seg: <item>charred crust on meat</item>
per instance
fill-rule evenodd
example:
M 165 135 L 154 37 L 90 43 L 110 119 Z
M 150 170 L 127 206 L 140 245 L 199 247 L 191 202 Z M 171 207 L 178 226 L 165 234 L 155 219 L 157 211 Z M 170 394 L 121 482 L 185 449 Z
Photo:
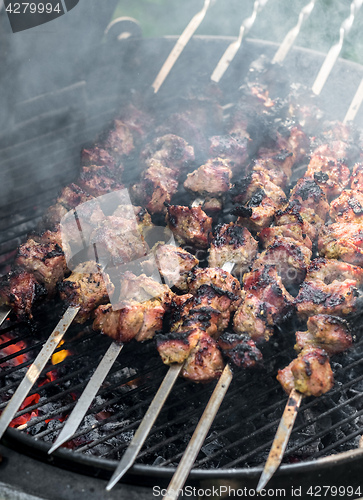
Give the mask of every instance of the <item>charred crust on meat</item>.
M 303 201 L 305 201 L 310 198 L 313 198 L 315 202 L 318 202 L 324 195 L 323 191 L 317 183 L 312 179 L 304 179 L 304 182 L 297 186 L 295 193 L 296 196 L 300 196 Z
M 324 183 L 328 181 L 329 179 L 329 175 L 326 173 L 321 171 L 319 172 L 315 172 L 314 175 L 314 180 L 319 183 Z
M 228 242 L 229 245 L 233 245 L 235 249 L 241 246 L 245 243 L 245 229 L 241 226 L 235 225 L 226 227 L 227 228 L 224 234 L 222 231 L 226 225 L 219 224 L 215 229 L 215 231 L 213 243 L 215 247 L 222 247 Z
M 243 206 L 239 206 L 234 208 L 233 208 L 230 213 L 233 215 L 238 216 L 245 218 L 248 218 L 252 216 L 253 212 L 252 208 Z

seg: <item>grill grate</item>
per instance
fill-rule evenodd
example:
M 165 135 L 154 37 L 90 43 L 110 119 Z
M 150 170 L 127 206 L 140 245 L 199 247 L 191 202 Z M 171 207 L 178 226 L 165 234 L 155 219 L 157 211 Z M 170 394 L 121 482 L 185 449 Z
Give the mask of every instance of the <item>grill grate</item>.
M 281 332 L 274 346 L 267 346 L 264 353 L 266 371 L 236 372 L 233 382 L 195 464 L 195 468 L 201 469 L 242 467 L 252 467 L 262 464 L 267 455 L 285 402 L 275 376 L 277 370 L 294 352 Z M 127 447 L 166 371 L 159 358 L 151 341 L 144 344 L 130 344 L 125 347 L 120 361 L 115 364 L 73 440 L 68 445 L 75 453 L 95 456 L 107 460 L 119 459 Z M 363 378 L 361 374 L 363 341 L 356 343 L 354 350 L 338 357 L 335 362 L 336 386 L 332 391 L 318 399 L 308 399 L 303 403 L 284 461 L 288 463 L 320 457 L 357 447 L 357 441 L 363 421 Z M 39 413 L 20 428 L 35 438 L 49 443 L 53 441 L 63 425 L 60 420 L 70 413 L 110 341 L 87 327 L 71 327 L 64 344 L 57 351 L 67 349 L 72 353 L 57 365 L 48 364 L 40 378 L 40 385 L 49 372 L 57 377 L 44 385 L 34 387 L 29 396 L 39 395 L 39 401 L 19 411 L 16 418 L 35 412 Z M 163 467 L 174 466 L 178 463 L 215 385 L 193 385 L 181 379 L 176 385 L 136 462 Z M 40 327 L 35 337 L 27 326 L 27 332 L 19 334 L 20 325 L 8 325 L 1 333 L 14 338 L 0 345 L 0 355 L 5 355 L 0 361 L 0 397 L 4 402 L 0 404 L 2 409 L 24 373 L 25 367 L 31 363 L 42 343 L 34 339 L 46 335 L 47 327 Z M 6 354 L 8 348 L 21 341 L 27 343 L 26 347 L 11 354 Z M 42 310 L 36 322 L 41 325 L 54 323 Z M 27 361 L 12 367 L 18 356 L 28 356 Z M 55 306 L 54 317 L 60 314 L 59 306 Z M 137 348 L 136 361 L 133 351 Z

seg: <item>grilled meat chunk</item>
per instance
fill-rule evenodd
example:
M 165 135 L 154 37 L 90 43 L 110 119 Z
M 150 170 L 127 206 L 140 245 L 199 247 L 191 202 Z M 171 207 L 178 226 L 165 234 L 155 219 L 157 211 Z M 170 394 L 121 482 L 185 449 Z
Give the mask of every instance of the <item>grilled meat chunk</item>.
M 57 199 L 57 203 L 59 203 L 69 210 L 76 207 L 81 204 L 85 203 L 88 201 L 92 200 L 93 196 L 84 191 L 81 187 L 74 183 L 72 183 L 62 189 L 60 196 Z
M 198 335 L 196 346 L 191 351 L 182 369 L 182 376 L 187 379 L 196 382 L 207 382 L 220 377 L 224 368 L 224 364 L 221 352 L 218 348 L 216 341 L 203 331 L 200 331 Z
M 277 378 L 286 392 L 289 394 L 293 388 L 306 396 L 313 396 L 317 397 L 327 392 L 333 387 L 334 383 L 333 373 L 330 365 L 329 358 L 326 352 L 322 349 L 310 347 L 306 347 L 285 369 L 279 370 Z
M 331 157 L 318 155 L 316 154 L 311 157 L 306 173 L 303 177 L 313 179 L 322 190 L 328 199 L 330 200 L 337 196 L 339 196 L 349 183 L 350 179 L 350 172 L 348 167 L 343 162 Z
M 147 167 L 152 166 L 155 160 L 163 166 L 168 168 L 173 172 L 174 178 L 179 176 L 182 172 L 189 170 L 195 161 L 194 148 L 187 143 L 183 138 L 173 134 L 168 134 L 157 138 L 150 143 L 146 145 L 141 153 L 141 158 L 145 163 Z
M 314 209 L 304 207 L 300 203 L 296 202 L 290 202 L 286 208 L 282 210 L 278 210 L 275 215 L 275 222 L 276 226 L 286 226 L 292 223 L 297 224 L 301 227 L 302 233 L 307 235 L 311 241 L 315 241 L 324 223 L 323 219 L 316 214 Z
M 31 239 L 20 246 L 15 261 L 15 266 L 33 274 L 36 280 L 45 286 L 49 295 L 53 295 L 55 292 L 56 284 L 63 279 L 67 269 L 66 260 L 62 248 L 56 243 L 38 243 Z
M 248 229 L 232 222 L 228 224 L 219 225 L 215 228 L 209 250 L 208 266 L 213 267 L 222 267 L 226 262 L 235 263 L 232 274 L 241 278 L 245 272 L 249 271 L 252 263 L 256 255 L 258 247 L 258 243 L 252 236 Z
M 338 223 L 352 223 L 363 224 L 363 193 L 358 191 L 344 190 L 340 196 L 331 202 L 330 207 L 330 216 L 332 220 Z
M 115 159 L 117 161 L 121 160 L 125 156 L 129 156 L 135 149 L 132 132 L 129 126 L 125 123 L 120 120 L 114 120 L 114 121 L 110 129 L 105 132 L 103 140 L 101 138 L 101 143 L 104 149 L 110 153 Z
M 312 242 L 308 235 L 303 232 L 303 223 L 293 222 L 285 225 L 279 226 L 273 226 L 265 228 L 258 234 L 258 238 L 263 247 L 266 248 L 278 241 L 282 238 L 287 238 L 290 240 L 295 240 L 298 245 L 306 247 L 310 250 L 312 250 Z
M 309 317 L 307 324 L 307 331 L 300 331 L 296 332 L 296 341 L 295 350 L 300 351 L 308 346 L 317 347 L 324 349 L 330 357 L 331 356 L 347 350 L 352 344 L 353 340 L 349 331 L 349 327 L 346 321 L 341 318 L 329 315 L 321 314 Z
M 122 164 L 117 164 L 115 158 L 107 151 L 101 147 L 97 146 L 92 147 L 83 149 L 81 155 L 81 162 L 82 166 L 90 166 L 94 165 L 105 166 L 112 170 L 120 169 Z
M 233 210 L 233 214 L 239 216 L 237 223 L 245 226 L 254 231 L 259 231 L 268 226 L 272 221 L 275 213 L 278 209 L 282 209 L 287 202 L 285 194 L 282 189 L 271 181 L 267 171 L 262 170 L 255 171 L 243 180 L 236 183 L 233 193 L 234 197 L 234 202 L 242 202 L 244 205 L 238 207 Z
M 240 334 L 247 334 L 256 342 L 268 340 L 273 333 L 273 327 L 277 324 L 285 319 L 292 311 L 294 304 L 294 299 L 285 288 L 274 266 L 266 266 L 260 268 L 245 275 L 242 292 L 242 301 L 233 318 L 233 325 L 234 331 Z
M 339 281 L 343 281 L 347 279 L 356 281 L 356 286 L 359 287 L 363 284 L 363 269 L 359 267 L 333 259 L 316 258 L 312 261 L 307 273 L 306 279 L 310 281 L 315 280 L 320 280 L 327 284 L 329 284 L 336 280 Z
M 139 230 L 136 220 L 129 220 L 114 216 L 110 216 L 104 219 L 104 223 L 93 230 L 90 237 L 93 244 L 96 248 L 98 261 L 104 263 L 112 261 L 114 265 L 125 263 L 146 256 L 148 252 L 148 247 L 143 236 Z M 93 250 L 91 247 L 90 251 L 92 254 Z M 94 254 L 89 257 L 94 257 Z
M 341 161 L 345 159 L 350 162 L 355 161 L 359 153 L 359 137 L 352 125 L 343 124 L 342 122 L 333 122 L 329 123 L 325 123 L 323 129 L 323 133 L 315 139 L 315 145 L 314 154 L 325 156 L 333 157 Z
M 159 353 L 164 364 L 169 365 L 175 363 L 181 364 L 186 360 L 193 349 L 197 346 L 201 330 L 197 328 L 192 328 L 166 334 L 160 334 L 156 336 L 156 346 Z
M 187 278 L 190 271 L 200 262 L 197 258 L 185 250 L 177 246 L 158 243 L 152 249 L 159 271 L 165 281 L 170 287 L 174 286 L 180 290 L 185 291 L 187 290 Z M 144 269 L 149 272 L 153 272 L 154 263 L 149 262 L 144 263 Z
M 137 276 L 128 271 L 121 275 L 121 283 L 119 301 L 126 300 L 133 300 L 141 303 L 152 299 L 156 299 L 163 303 L 165 307 L 169 307 L 174 294 L 167 285 L 161 283 L 143 274 Z
M 149 167 L 141 174 L 141 182 L 132 186 L 132 197 L 152 214 L 165 212 L 165 203 L 169 203 L 173 195 L 177 192 L 178 184 L 175 173 L 172 169 L 166 167 L 158 160 L 152 159 L 149 163 Z
M 262 362 L 262 354 L 253 341 L 248 335 L 241 335 L 225 332 L 219 338 L 217 343 L 222 352 L 226 356 L 239 368 L 250 368 Z
M 294 239 L 286 237 L 281 237 L 276 239 L 259 256 L 253 263 L 252 269 L 255 270 L 262 268 L 266 265 L 274 266 L 284 285 L 288 287 L 294 285 L 300 284 L 304 280 L 307 269 L 310 263 L 311 251 L 303 245 L 299 245 Z
M 93 261 L 86 261 L 76 267 L 72 274 L 58 285 L 61 299 L 71 306 L 80 306 L 80 309 L 75 319 L 76 322 L 83 323 L 89 318 L 91 313 L 96 307 L 109 301 L 109 295 L 108 290 L 112 294 L 114 287 L 105 273 L 102 273 L 100 267 Z
M 95 311 L 95 319 L 93 323 L 93 328 L 109 336 L 115 341 L 121 343 L 129 342 L 133 339 L 140 341 L 150 339 L 158 332 L 162 330 L 163 319 L 166 308 L 160 300 L 156 299 L 140 302 L 132 300 L 122 301 L 115 306 L 108 304 L 99 306 Z
M 351 179 L 350 188 L 355 191 L 363 192 L 363 163 L 358 162 L 354 166 L 352 172 Z
M 121 181 L 121 171 L 116 171 L 106 166 L 91 165 L 82 167 L 81 173 L 79 179 L 79 183 L 87 192 L 96 197 L 115 191 L 123 189 L 125 187 Z
M 184 184 L 185 189 L 203 196 L 208 196 L 217 197 L 227 192 L 230 188 L 230 181 L 232 176 L 232 172 L 226 160 L 220 158 L 216 158 L 207 161 L 206 163 L 194 171 L 188 174 Z
M 214 288 L 217 292 L 228 295 L 234 306 L 236 308 L 240 300 L 239 296 L 241 288 L 238 280 L 229 273 L 220 268 L 201 268 L 195 267 L 191 272 L 188 278 L 188 286 L 189 292 L 195 295 L 200 288 L 204 286 L 209 286 Z
M 322 189 L 315 180 L 303 177 L 295 185 L 290 194 L 290 202 L 296 202 L 303 207 L 311 209 L 324 221 L 329 210 L 329 205 L 325 194 Z
M 33 317 L 32 310 L 35 303 L 44 296 L 46 295 L 46 289 L 40 284 L 36 280 L 33 274 L 17 269 L 0 278 L 0 303 L 10 307 L 16 316 L 20 319 L 32 319 Z
M 246 170 L 246 165 L 248 157 L 248 146 L 250 139 L 248 134 L 246 131 L 245 134 L 232 134 L 210 137 L 210 141 L 209 154 L 210 158 L 220 158 L 226 160 L 230 169 L 232 170 L 233 175 L 240 174 Z
M 169 227 L 180 244 L 188 243 L 200 248 L 206 248 L 208 245 L 208 237 L 212 227 L 212 219 L 206 215 L 204 211 L 199 207 L 191 207 L 176 205 L 171 205 L 167 207 L 167 222 Z
M 361 266 L 363 266 L 363 227 L 358 224 L 344 223 L 339 222 L 327 226 L 323 226 L 318 242 L 318 246 L 319 254 L 329 259 L 340 259 L 345 262 Z

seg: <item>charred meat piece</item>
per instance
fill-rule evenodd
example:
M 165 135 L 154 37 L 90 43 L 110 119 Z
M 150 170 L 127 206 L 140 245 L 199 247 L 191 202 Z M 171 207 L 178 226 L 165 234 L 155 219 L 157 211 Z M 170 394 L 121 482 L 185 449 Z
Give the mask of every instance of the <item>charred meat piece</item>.
M 320 136 L 315 139 L 315 145 L 314 154 L 325 156 L 333 157 L 340 161 L 344 161 L 348 160 L 350 162 L 355 161 L 359 153 L 359 137 L 357 132 L 352 125 L 343 124 L 342 122 L 332 122 L 330 123 L 325 123 L 323 127 L 324 131 Z
M 148 252 L 148 247 L 140 231 L 136 220 L 129 220 L 113 216 L 109 216 L 92 232 L 90 237 L 93 244 L 96 247 L 98 262 L 111 262 L 115 265 L 125 263 L 145 256 Z M 92 254 L 93 250 L 91 247 L 90 251 Z M 94 255 L 90 256 L 91 259 Z
M 119 300 L 133 300 L 141 303 L 151 299 L 156 299 L 162 302 L 167 307 L 169 306 L 174 295 L 168 286 L 157 281 L 143 274 L 137 276 L 128 271 L 121 275 L 121 283 Z
M 234 304 L 234 307 L 237 307 L 240 300 L 239 294 L 241 289 L 239 281 L 229 273 L 220 268 L 197 268 L 197 267 L 192 270 L 188 279 L 188 286 L 189 292 L 195 295 L 201 286 L 209 286 L 214 288 L 219 293 L 228 295 L 230 299 Z
M 212 158 L 220 158 L 226 160 L 229 167 L 234 175 L 240 174 L 246 170 L 248 155 L 248 144 L 250 140 L 247 131 L 245 135 L 237 134 L 233 134 L 218 136 L 214 136 L 210 138 L 209 156 Z
M 334 383 L 333 373 L 330 364 L 328 354 L 322 349 L 310 347 L 306 347 L 285 369 L 279 370 L 277 379 L 281 384 L 284 390 L 289 394 L 294 388 L 305 396 L 313 396 L 317 397 L 327 392 L 333 387 Z
M 107 277 L 106 273 L 102 273 L 100 267 L 93 261 L 86 261 L 76 267 L 72 274 L 58 285 L 61 299 L 71 306 L 80 306 L 80 309 L 76 317 L 75 321 L 79 323 L 83 323 L 89 318 L 91 313 L 96 307 L 109 301 L 109 297 L 108 290 L 113 291 L 114 287 Z
M 277 210 L 282 209 L 287 202 L 285 194 L 283 190 L 275 184 L 271 182 L 268 173 L 264 170 L 259 170 L 254 172 L 243 180 L 236 183 L 232 193 L 234 202 L 244 204 L 235 208 L 232 212 L 235 215 L 239 216 L 237 223 L 245 226 L 254 231 L 259 231 L 268 226 L 272 221 Z
M 93 199 L 93 196 L 83 190 L 81 187 L 74 183 L 71 183 L 62 190 L 60 195 L 57 199 L 57 203 L 59 203 L 69 210 L 76 207 L 81 204 Z
M 63 250 L 57 243 L 38 243 L 31 239 L 20 246 L 15 261 L 15 266 L 33 274 L 36 280 L 40 283 L 44 285 L 50 295 L 55 293 L 56 284 L 63 279 L 67 269 L 67 265 Z
M 195 160 L 194 151 L 193 147 L 188 144 L 183 138 L 173 134 L 168 134 L 157 138 L 150 143 L 146 145 L 141 153 L 141 158 L 145 163 L 148 168 L 153 164 L 153 160 L 157 160 L 162 165 L 170 169 L 177 178 L 183 171 L 189 171 Z
M 292 223 L 297 224 L 301 227 L 302 233 L 306 235 L 312 242 L 315 241 L 324 223 L 324 221 L 316 214 L 314 209 L 310 208 L 306 208 L 296 201 L 294 202 L 290 202 L 286 208 L 282 210 L 278 210 L 275 215 L 275 226 L 286 226 Z
M 230 188 L 230 181 L 232 176 L 232 172 L 228 165 L 227 161 L 220 158 L 214 158 L 216 159 L 209 160 L 203 165 L 194 171 L 188 174 L 187 178 L 184 183 L 185 189 L 193 193 L 197 193 L 202 196 L 208 196 L 217 197 L 227 192 Z
M 311 251 L 306 246 L 298 244 L 294 239 L 286 237 L 281 237 L 276 239 L 259 256 L 253 263 L 253 270 L 256 270 L 267 265 L 274 266 L 283 283 L 287 287 L 300 284 L 305 278 L 306 271 L 310 263 L 311 255 Z
M 356 280 L 347 279 L 343 281 L 334 281 L 328 284 L 321 280 L 304 281 L 301 286 L 300 291 L 296 299 L 296 307 L 300 318 L 304 319 L 317 314 L 327 314 L 339 316 L 345 316 L 356 310 L 356 305 L 358 293 Z
M 186 360 L 191 352 L 197 345 L 199 339 L 200 331 L 197 327 L 193 329 L 186 329 L 182 331 L 179 331 L 166 334 L 160 334 L 156 336 L 156 346 L 163 362 L 168 365 L 175 363 L 181 364 Z
M 321 188 L 314 179 L 305 178 L 301 178 L 292 190 L 290 194 L 290 202 L 297 202 L 300 206 L 311 209 L 324 221 L 329 210 L 329 205 L 325 194 Z
M 180 247 L 176 247 L 173 245 L 158 243 L 153 247 L 152 251 L 155 257 L 156 263 L 160 273 L 167 285 L 171 287 L 174 286 L 180 290 L 187 291 L 187 278 L 191 270 L 199 263 L 198 259 L 188 252 Z M 154 264 L 148 261 L 145 265 L 147 271 L 152 273 Z
M 142 302 L 131 300 L 123 301 L 119 303 L 114 308 L 111 304 L 101 305 L 95 311 L 95 319 L 93 323 L 93 328 L 109 336 L 115 341 L 121 343 L 129 342 L 133 339 L 140 341 L 150 339 L 158 332 L 162 330 L 163 319 L 166 308 L 159 299 L 153 299 Z
M 100 166 L 92 165 L 83 167 L 79 179 L 79 183 L 87 192 L 96 197 L 115 191 L 123 189 L 125 187 L 121 181 L 121 171 L 118 172 L 113 170 L 106 166 Z
M 121 160 L 125 156 L 129 156 L 135 149 L 132 132 L 129 126 L 120 120 L 115 120 L 111 126 L 105 133 L 101 141 L 102 147 L 107 151 L 114 157 L 117 162 Z
M 233 363 L 235 365 L 240 368 L 250 368 L 262 362 L 262 354 L 253 341 L 248 335 L 241 335 L 225 332 L 218 338 L 218 345 L 224 355 L 228 357 Z
M 83 149 L 81 155 L 81 162 L 82 166 L 90 166 L 95 165 L 104 166 L 111 170 L 121 169 L 121 165 L 116 163 L 115 158 L 107 151 L 101 147 L 97 146 L 92 147 Z
M 136 184 L 132 188 L 132 195 L 134 199 L 148 210 L 152 214 L 165 212 L 165 203 L 169 203 L 172 197 L 177 191 L 178 185 L 178 181 L 173 170 L 164 166 L 163 163 L 158 160 L 152 159 L 149 163 L 149 167 L 141 174 L 141 182 Z
M 282 238 L 288 238 L 296 241 L 298 245 L 307 247 L 310 251 L 312 248 L 312 242 L 308 235 L 303 232 L 303 223 L 293 222 L 280 226 L 273 226 L 265 228 L 258 234 L 258 239 L 265 249 L 266 248 L 278 241 Z
M 322 280 L 325 284 L 329 284 L 334 281 L 355 280 L 357 288 L 361 286 L 363 282 L 363 269 L 359 267 L 333 259 L 316 258 L 312 261 L 307 273 L 306 279 L 310 281 L 315 280 Z
M 273 332 L 274 325 L 284 320 L 292 312 L 294 305 L 294 299 L 288 292 L 284 286 L 281 279 L 274 266 L 265 265 L 259 269 L 251 272 L 245 275 L 242 292 L 242 302 L 235 314 L 233 320 L 233 325 L 234 331 L 240 334 L 247 334 L 256 342 L 269 339 Z
M 208 245 L 208 237 L 212 227 L 212 219 L 206 215 L 204 211 L 199 207 L 192 207 L 176 205 L 171 205 L 167 207 L 167 222 L 170 229 L 180 244 L 188 243 L 200 248 L 206 248 Z
M 233 274 L 240 277 L 246 272 L 250 270 L 251 265 L 256 255 L 258 247 L 258 243 L 252 236 L 248 229 L 232 222 L 228 224 L 219 225 L 215 228 L 209 250 L 208 266 L 213 267 L 221 267 L 228 262 L 234 263 Z
M 223 358 L 220 350 L 219 350 L 215 340 L 210 337 L 206 332 L 199 330 L 196 346 L 191 351 L 182 369 L 182 376 L 187 379 L 196 382 L 207 382 L 220 377 L 224 368 Z
M 363 227 L 357 224 L 345 223 L 334 223 L 327 226 L 323 226 L 318 242 L 318 246 L 319 254 L 329 259 L 340 259 L 345 262 L 361 266 L 363 266 Z
M 315 181 L 325 194 L 328 199 L 330 200 L 337 196 L 339 196 L 349 183 L 350 179 L 350 172 L 348 167 L 342 162 L 332 157 L 318 155 L 316 154 L 311 157 L 306 173 L 303 177 L 313 179 Z
M 331 356 L 347 350 L 352 344 L 353 340 L 347 322 L 341 318 L 329 315 L 321 314 L 309 317 L 307 324 L 307 331 L 300 331 L 296 332 L 296 341 L 295 350 L 300 351 L 309 346 L 322 348 Z
M 32 310 L 35 303 L 40 299 L 46 295 L 46 289 L 37 282 L 33 274 L 17 269 L 0 278 L 0 303 L 10 307 L 16 316 L 20 319 L 32 319 L 33 317 Z
M 119 116 L 120 120 L 128 126 L 132 133 L 133 137 L 136 142 L 146 138 L 150 132 L 154 129 L 155 125 L 154 120 L 150 113 L 149 113 L 140 107 L 136 107 L 134 104 L 129 104 L 123 108 Z
M 345 223 L 352 223 L 363 224 L 363 193 L 358 191 L 344 190 L 340 196 L 331 202 L 330 207 L 330 216 L 332 220 L 338 223 L 340 222 Z
M 351 177 L 351 183 L 350 185 L 351 189 L 356 191 L 363 192 L 363 163 L 356 163 L 353 168 L 352 174 Z

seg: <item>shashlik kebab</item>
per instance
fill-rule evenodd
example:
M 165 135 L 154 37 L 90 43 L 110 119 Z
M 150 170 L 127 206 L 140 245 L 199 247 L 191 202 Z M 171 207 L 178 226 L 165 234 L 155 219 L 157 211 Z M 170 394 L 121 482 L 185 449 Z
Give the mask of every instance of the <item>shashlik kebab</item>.
M 322 227 L 319 237 L 318 248 L 320 254 L 332 259 L 316 259 L 311 263 L 305 280 L 296 299 L 296 307 L 299 316 L 307 321 L 307 332 L 296 332 L 297 342 L 295 348 L 299 353 L 297 359 L 291 362 L 289 366 L 279 371 L 278 379 L 290 396 L 262 475 L 257 488 L 259 492 L 270 479 L 280 463 L 290 435 L 303 394 L 319 396 L 332 388 L 334 382 L 328 355 L 341 352 L 350 347 L 352 339 L 346 327 L 335 315 L 344 316 L 356 311 L 358 291 L 362 283 L 362 270 L 356 266 L 350 265 L 331 257 L 340 257 L 339 251 L 335 254 L 325 251 L 325 236 L 332 224 L 338 229 L 339 223 L 331 223 Z M 333 167 L 331 171 L 327 168 L 316 180 L 328 196 L 331 202 L 328 208 L 330 220 L 354 220 L 354 207 L 357 208 L 354 192 L 346 189 L 350 183 L 350 170 L 334 158 L 349 157 L 351 146 L 346 132 L 347 128 L 344 123 L 332 130 L 329 144 L 318 148 L 319 153 L 328 153 L 329 163 Z M 353 169 L 352 184 L 357 177 L 359 169 L 356 164 Z M 333 238 L 327 238 L 330 249 L 334 248 Z M 354 154 L 349 158 L 354 160 L 358 154 Z

